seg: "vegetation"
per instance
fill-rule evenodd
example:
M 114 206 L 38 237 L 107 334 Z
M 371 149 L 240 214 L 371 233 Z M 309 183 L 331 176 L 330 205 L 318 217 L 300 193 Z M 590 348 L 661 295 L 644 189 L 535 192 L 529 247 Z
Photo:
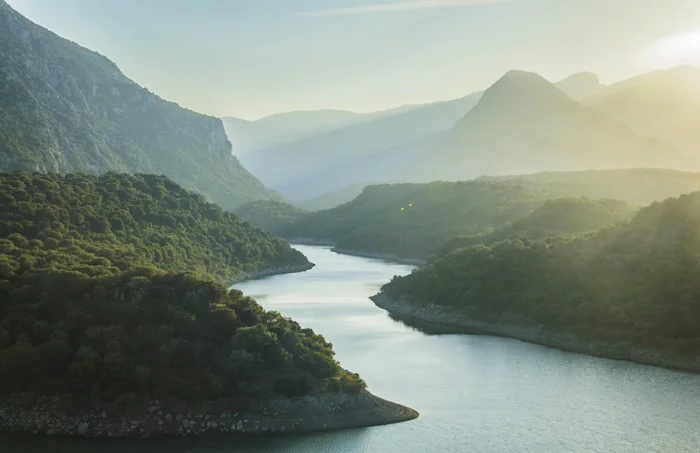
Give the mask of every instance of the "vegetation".
M 301 219 L 308 212 L 304 210 L 283 202 L 268 200 L 262 201 L 255 201 L 247 203 L 236 210 L 236 214 L 246 221 L 264 230 L 274 233 L 282 232 L 289 229 L 295 223 Z
M 368 186 L 357 199 L 333 209 L 310 213 L 290 227 L 278 232 L 286 237 L 307 237 L 336 240 L 338 248 L 396 254 L 403 258 L 426 258 L 448 240 L 457 235 L 468 235 L 482 233 L 506 222 L 515 221 L 539 205 L 545 200 L 555 196 L 555 192 L 544 189 L 540 185 L 524 182 L 469 182 L 437 182 L 426 184 L 401 184 Z
M 601 340 L 660 350 L 671 355 L 693 358 L 700 353 L 700 192 L 652 205 L 643 209 L 629 222 L 591 234 L 562 236 L 542 240 L 514 239 L 486 245 L 475 245 L 453 253 L 404 277 L 396 277 L 382 289 L 388 296 L 420 304 L 432 303 L 453 307 L 474 320 L 501 322 L 523 326 L 542 326 L 551 331 L 573 333 L 585 340 Z
M 175 397 L 183 400 L 260 397 L 274 394 L 297 395 L 324 388 L 358 390 L 365 386 L 358 376 L 343 371 L 333 358 L 332 347 L 322 337 L 273 312 L 265 312 L 255 301 L 208 278 L 228 279 L 243 272 L 284 264 L 306 264 L 305 258 L 280 240 L 254 228 L 162 176 L 108 174 L 101 176 L 14 173 L 0 175 L 0 374 L 13 377 L 0 382 L 0 393 L 74 394 L 104 401 Z
M 103 268 L 115 267 L 123 271 L 134 265 L 154 265 L 169 272 L 190 270 L 213 277 L 228 283 L 244 274 L 275 267 L 307 264 L 305 257 L 285 242 L 242 221 L 236 216 L 208 202 L 202 197 L 187 191 L 164 176 L 144 175 L 133 176 L 109 173 L 99 177 L 73 174 L 65 175 L 14 172 L 0 175 L 0 237 L 15 237 L 17 246 L 31 251 L 33 260 L 65 266 L 90 266 L 92 274 Z
M 448 241 L 438 254 L 442 256 L 460 248 L 481 243 L 493 243 L 508 239 L 520 238 L 541 239 L 550 236 L 569 234 L 576 234 L 595 231 L 605 226 L 629 219 L 634 211 L 624 202 L 609 199 L 597 200 L 590 200 L 586 198 L 560 198 L 546 201 L 540 206 L 517 221 L 505 224 L 490 233 L 467 236 L 457 236 Z
M 700 173 L 687 172 L 665 169 L 640 168 L 638 169 L 603 170 L 594 170 L 571 172 L 545 172 L 532 174 L 481 178 L 479 180 L 499 181 L 514 180 L 521 180 L 545 185 L 548 189 L 562 192 L 568 196 L 584 196 L 592 198 L 607 198 L 625 201 L 633 205 L 642 206 L 671 197 L 675 197 L 700 190 Z

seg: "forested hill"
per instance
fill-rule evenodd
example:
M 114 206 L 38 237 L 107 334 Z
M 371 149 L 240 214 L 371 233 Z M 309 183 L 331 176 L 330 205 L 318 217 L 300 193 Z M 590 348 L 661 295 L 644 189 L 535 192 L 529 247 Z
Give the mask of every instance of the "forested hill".
M 636 211 L 623 201 L 607 199 L 593 200 L 585 198 L 561 198 L 546 201 L 538 207 L 518 220 L 500 226 L 491 232 L 467 236 L 457 236 L 448 241 L 441 249 L 439 255 L 442 256 L 464 247 L 481 243 L 489 244 L 508 239 L 524 238 L 533 239 L 540 239 L 550 236 L 570 234 L 577 234 L 595 231 L 607 225 L 613 225 L 619 222 L 629 220 Z
M 105 171 L 164 174 L 186 187 L 204 194 L 225 208 L 232 209 L 248 201 L 260 199 L 283 199 L 280 195 L 268 189 L 245 169 L 232 154 L 221 120 L 196 113 L 164 100 L 138 85 L 122 74 L 114 63 L 103 56 L 79 46 L 31 22 L 12 9 L 4 0 L 0 0 L 0 171 L 19 170 L 50 172 L 82 172 L 99 173 Z
M 287 203 L 269 200 L 249 202 L 234 211 L 243 219 L 267 231 L 275 233 L 287 230 L 293 225 L 304 217 L 309 212 Z
M 505 176 L 492 176 L 479 178 L 479 180 L 499 181 L 514 180 L 523 180 L 546 185 L 549 189 L 563 192 L 569 196 L 585 196 L 591 198 L 610 198 L 628 202 L 633 205 L 642 206 L 671 197 L 675 197 L 700 190 L 700 173 L 694 172 L 685 172 L 668 169 L 632 168 L 613 170 L 595 170 L 568 172 L 543 172 L 539 173 Z
M 482 233 L 506 222 L 515 221 L 548 199 L 557 197 L 558 193 L 547 189 L 540 185 L 523 181 L 507 182 L 468 182 L 437 182 L 426 184 L 401 184 L 368 186 L 357 199 L 333 209 L 311 213 L 291 225 L 276 232 L 288 238 L 302 237 L 335 240 L 339 249 L 383 253 L 397 255 L 402 258 L 425 258 L 436 251 L 446 241 L 457 235 L 466 235 Z
M 248 273 L 275 268 L 308 265 L 306 258 L 282 240 L 260 230 L 205 200 L 202 196 L 187 191 L 166 177 L 150 175 L 129 175 L 109 173 L 99 176 L 73 174 L 65 175 L 13 172 L 0 175 L 0 237 L 14 238 L 14 242 L 25 244 L 31 250 L 37 247 L 42 251 L 31 259 L 59 260 L 66 266 L 90 264 L 67 261 L 60 257 L 65 253 L 86 258 L 91 254 L 98 265 L 82 270 L 86 272 L 100 272 L 101 266 L 114 267 L 123 270 L 135 265 L 153 265 L 169 271 L 193 271 L 228 283 Z
M 490 245 L 477 245 L 451 254 L 404 277 L 395 277 L 382 291 L 391 298 L 420 306 L 436 304 L 448 307 L 468 319 L 505 325 L 574 334 L 582 341 L 603 341 L 625 350 L 635 347 L 662 351 L 664 357 L 684 357 L 695 361 L 700 353 L 700 212 L 700 192 L 654 204 L 643 209 L 628 223 L 585 236 L 551 238 L 543 241 L 509 240 Z
M 266 313 L 256 302 L 209 279 L 209 275 L 221 279 L 273 266 L 308 266 L 306 259 L 280 240 L 253 227 L 161 176 L 107 174 L 100 176 L 16 173 L 0 174 L 0 373 L 11 378 L 0 380 L 0 398 L 15 392 L 37 395 L 71 395 L 92 400 L 130 404 L 158 399 L 205 401 L 232 398 L 239 402 L 276 395 L 302 395 L 317 391 L 338 390 L 358 391 L 365 386 L 359 378 L 342 370 L 333 358 L 332 347 L 322 337 L 275 313 Z

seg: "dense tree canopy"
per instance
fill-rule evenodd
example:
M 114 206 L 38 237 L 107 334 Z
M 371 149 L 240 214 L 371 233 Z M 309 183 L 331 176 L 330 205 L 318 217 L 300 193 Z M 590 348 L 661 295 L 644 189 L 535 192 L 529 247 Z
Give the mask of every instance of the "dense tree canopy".
M 182 188 L 165 177 L 146 175 L 132 176 L 112 174 L 101 176 L 13 173 L 0 175 L 0 374 L 13 377 L 0 381 L 0 395 L 18 391 L 42 394 L 74 394 L 107 401 L 140 398 L 204 399 L 258 397 L 274 394 L 297 395 L 320 389 L 360 389 L 364 385 L 358 377 L 341 369 L 333 358 L 332 347 L 321 337 L 274 312 L 265 312 L 255 301 L 210 279 L 228 279 L 245 271 L 290 264 L 306 264 L 305 258 L 282 241 L 255 228 Z
M 308 214 L 292 225 L 276 232 L 286 237 L 306 237 L 335 240 L 339 248 L 395 254 L 407 258 L 425 258 L 436 251 L 442 244 L 456 235 L 468 235 L 482 233 L 506 222 L 515 221 L 541 204 L 544 200 L 555 197 L 558 193 L 546 189 L 539 185 L 526 182 L 437 182 L 426 184 L 389 184 L 369 186 L 353 201 L 332 209 Z
M 87 274 L 101 274 L 101 267 L 114 267 L 124 270 L 134 265 L 153 265 L 169 271 L 194 271 L 216 277 L 221 281 L 228 282 L 244 273 L 275 267 L 308 263 L 305 257 L 285 242 L 242 221 L 238 217 L 207 202 L 200 196 L 185 190 L 165 176 L 106 173 L 100 177 L 77 174 L 64 175 L 15 172 L 0 175 L 0 238 L 15 235 L 19 249 L 28 249 L 37 268 L 59 264 L 63 267 L 87 266 Z
M 661 350 L 672 355 L 696 357 L 700 352 L 700 192 L 652 205 L 641 210 L 631 221 L 590 234 L 561 236 L 540 240 L 514 239 L 486 245 L 480 244 L 457 251 L 405 277 L 396 277 L 382 289 L 389 296 L 422 304 L 431 303 L 454 307 L 474 320 L 501 321 L 526 326 L 543 326 L 555 332 L 572 332 L 585 339 L 614 341 Z
M 585 198 L 561 198 L 546 201 L 535 209 L 518 220 L 501 225 L 492 232 L 466 236 L 457 236 L 448 241 L 441 249 L 439 256 L 444 255 L 460 248 L 481 243 L 492 243 L 507 239 L 521 238 L 536 239 L 565 234 L 576 234 L 595 231 L 604 226 L 627 220 L 633 215 L 634 211 L 624 202 L 610 199 L 592 200 Z
M 252 201 L 236 209 L 235 213 L 241 217 L 241 218 L 266 231 L 276 233 L 288 230 L 293 224 L 301 219 L 308 212 L 304 210 L 283 202 L 268 200 L 262 200 L 260 201 Z

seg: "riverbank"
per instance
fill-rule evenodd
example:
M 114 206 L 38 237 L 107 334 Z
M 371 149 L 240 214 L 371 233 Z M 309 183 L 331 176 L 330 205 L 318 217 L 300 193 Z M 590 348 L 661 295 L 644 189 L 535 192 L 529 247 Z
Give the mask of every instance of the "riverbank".
M 485 334 L 512 338 L 561 350 L 618 360 L 623 360 L 643 364 L 700 373 L 700 359 L 669 358 L 657 350 L 637 348 L 626 342 L 611 343 L 598 341 L 594 342 L 584 341 L 571 334 L 549 332 L 539 327 L 520 326 L 502 323 L 490 323 L 466 318 L 463 314 L 449 308 L 433 304 L 425 306 L 418 306 L 409 302 L 390 298 L 385 293 L 380 293 L 370 298 L 376 306 L 385 310 L 399 319 L 428 323 L 437 328 L 444 327 L 447 333 Z
M 314 263 L 307 262 L 307 263 L 270 268 L 257 271 L 244 273 L 234 277 L 225 282 L 223 282 L 229 286 L 249 280 L 254 280 L 276 275 L 280 275 L 304 272 L 316 267 Z
M 394 263 L 420 266 L 424 265 L 428 262 L 422 259 L 410 258 L 402 258 L 395 254 L 356 250 L 347 249 L 338 247 L 335 241 L 328 239 L 318 239 L 299 237 L 301 238 L 291 238 L 287 239 L 291 244 L 304 245 L 323 246 L 332 247 L 331 250 L 336 253 L 351 256 L 355 256 L 374 259 L 378 259 Z
M 372 252 L 351 250 L 335 247 L 331 250 L 336 253 L 367 258 L 378 259 L 394 263 L 420 266 L 424 265 L 428 262 L 420 259 L 406 258 L 402 258 L 395 254 Z
M 195 436 L 228 433 L 257 434 L 306 433 L 383 425 L 408 421 L 418 417 L 418 413 L 410 408 L 379 398 L 365 391 L 356 394 L 342 393 L 325 393 L 294 398 L 280 398 L 264 402 L 239 413 L 220 409 L 222 405 L 214 403 L 198 409 L 183 404 L 175 410 L 162 402 L 155 401 L 144 406 L 139 410 L 119 411 L 115 414 L 107 407 L 92 404 L 82 409 L 70 408 L 58 398 L 46 398 L 36 401 L 19 398 L 7 399 L 0 406 L 0 432 L 75 437 L 96 437 L 115 438 L 165 436 Z

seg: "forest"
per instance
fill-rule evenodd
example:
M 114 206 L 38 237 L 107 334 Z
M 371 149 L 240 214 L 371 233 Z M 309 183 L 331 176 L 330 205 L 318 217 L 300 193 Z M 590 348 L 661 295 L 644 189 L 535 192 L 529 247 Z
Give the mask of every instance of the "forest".
M 324 389 L 359 390 L 365 386 L 361 379 L 339 367 L 331 347 L 322 337 L 275 312 L 266 312 L 253 300 L 219 283 L 242 273 L 276 266 L 309 264 L 304 257 L 282 241 L 254 227 L 185 190 L 164 176 L 109 174 L 99 176 L 74 174 L 64 175 L 17 172 L 0 174 L 0 373 L 14 378 L 0 382 L 0 395 L 19 392 L 46 395 L 79 395 L 97 401 L 117 401 L 159 398 L 210 400 L 221 398 L 258 398 L 276 394 L 301 395 Z
M 354 200 L 329 210 L 315 212 L 305 215 L 295 222 L 274 232 L 288 238 L 303 237 L 335 240 L 338 248 L 394 254 L 400 257 L 426 259 L 447 241 L 457 235 L 471 235 L 487 232 L 507 222 L 515 221 L 547 200 L 555 197 L 559 194 L 535 183 L 519 181 L 493 182 L 466 181 L 462 182 L 436 182 L 425 184 L 385 184 L 369 186 Z
M 700 191 L 654 204 L 640 210 L 630 221 L 604 228 L 594 233 L 558 236 L 535 240 L 517 238 L 462 248 L 404 277 L 396 277 L 381 289 L 388 296 L 418 304 L 436 304 L 452 307 L 472 319 L 489 322 L 503 322 L 520 326 L 543 327 L 554 332 L 570 332 L 585 340 L 599 340 L 662 351 L 666 355 L 693 358 L 700 354 L 700 254 Z

